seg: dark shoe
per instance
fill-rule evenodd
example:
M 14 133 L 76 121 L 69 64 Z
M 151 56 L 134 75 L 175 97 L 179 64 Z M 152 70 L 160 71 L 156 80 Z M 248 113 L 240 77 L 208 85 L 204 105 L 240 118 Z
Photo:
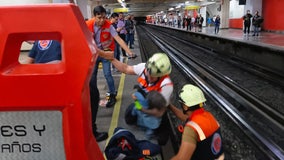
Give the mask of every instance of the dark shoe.
M 96 139 L 97 142 L 100 142 L 107 139 L 108 137 L 108 133 L 106 132 L 95 132 L 94 135 Z
M 130 57 L 127 58 L 129 59 L 133 59 L 137 58 L 137 55 L 136 54 Z
M 108 108 L 113 107 L 116 102 L 116 97 L 115 99 L 116 95 L 114 94 L 107 94 L 107 98 L 106 96 L 107 102 L 106 107 Z
M 135 48 L 131 46 L 130 49 L 134 49 Z
M 255 34 L 251 35 L 254 36 L 255 36 Z

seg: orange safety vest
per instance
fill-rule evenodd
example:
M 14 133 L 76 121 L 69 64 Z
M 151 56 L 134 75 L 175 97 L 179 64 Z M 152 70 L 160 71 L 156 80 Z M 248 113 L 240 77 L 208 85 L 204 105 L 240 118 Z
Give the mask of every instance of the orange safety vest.
M 142 89 L 148 93 L 150 91 L 155 91 L 153 90 L 160 92 L 162 88 L 163 87 L 167 85 L 173 85 L 172 82 L 165 84 L 162 86 L 162 83 L 165 79 L 170 78 L 169 75 L 164 75 L 166 76 L 161 77 L 157 80 L 158 81 L 154 83 L 154 85 L 149 86 L 149 83 L 147 79 L 146 73 L 146 69 L 144 69 L 143 73 L 139 76 L 137 80 L 141 89 Z M 142 76 L 143 75 L 145 76 Z
M 114 51 L 115 47 L 115 43 L 113 37 L 112 37 L 110 32 L 110 28 L 112 24 L 108 21 L 106 20 L 102 27 L 101 28 L 100 41 L 104 50 L 110 49 L 110 50 Z M 95 18 L 93 18 L 87 21 L 86 22 L 87 25 L 89 29 L 93 34 L 94 32 Z
M 189 121 L 185 125 L 193 129 L 197 133 L 198 137 L 197 147 L 196 148 L 192 157 L 192 159 L 215 159 L 219 158 L 222 154 L 223 153 L 222 140 L 219 123 L 217 121 L 210 112 L 204 110 L 204 108 L 200 108 L 200 109 L 195 110 L 189 118 Z

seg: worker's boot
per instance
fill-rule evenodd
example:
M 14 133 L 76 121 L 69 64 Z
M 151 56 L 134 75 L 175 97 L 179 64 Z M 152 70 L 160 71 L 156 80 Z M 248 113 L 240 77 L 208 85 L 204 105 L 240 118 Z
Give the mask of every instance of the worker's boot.
M 108 108 L 113 107 L 116 102 L 116 94 L 113 94 L 107 93 L 106 100 L 107 98 L 107 102 L 106 107 Z

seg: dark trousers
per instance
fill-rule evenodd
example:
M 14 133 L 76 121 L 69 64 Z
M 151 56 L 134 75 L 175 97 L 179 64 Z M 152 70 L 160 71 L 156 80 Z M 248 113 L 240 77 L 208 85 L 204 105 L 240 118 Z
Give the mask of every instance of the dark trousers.
M 126 38 L 125 40 L 126 36 L 125 34 L 119 34 L 120 38 L 125 42 L 126 42 Z M 127 57 L 125 56 L 127 56 L 125 50 L 122 48 L 121 48 L 123 56 Z
M 93 131 L 96 131 L 97 130 L 96 121 L 97 114 L 99 105 L 100 95 L 97 85 L 97 75 L 93 73 L 91 78 L 90 81 L 89 85 L 90 93 L 91 107 L 92 123 Z
M 246 24 L 245 22 L 244 27 L 244 34 L 248 33 L 249 35 L 250 31 L 250 24 Z
M 119 60 L 120 60 L 120 46 L 115 40 L 115 47 L 114 54 L 116 59 Z

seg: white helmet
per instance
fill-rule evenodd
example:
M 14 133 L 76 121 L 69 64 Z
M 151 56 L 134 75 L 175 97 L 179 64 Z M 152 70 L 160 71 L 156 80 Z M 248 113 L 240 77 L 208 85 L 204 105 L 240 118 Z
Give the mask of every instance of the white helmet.
M 197 105 L 206 101 L 206 100 L 202 91 L 202 90 L 195 86 L 190 84 L 186 84 L 188 85 L 184 85 L 179 94 L 180 101 L 185 104 L 185 105 L 189 107 Z
M 152 77 L 161 77 L 163 76 L 171 73 L 171 69 L 172 69 L 170 61 L 168 57 L 165 53 L 156 53 L 151 57 L 149 58 L 146 64 L 146 68 L 149 73 Z

